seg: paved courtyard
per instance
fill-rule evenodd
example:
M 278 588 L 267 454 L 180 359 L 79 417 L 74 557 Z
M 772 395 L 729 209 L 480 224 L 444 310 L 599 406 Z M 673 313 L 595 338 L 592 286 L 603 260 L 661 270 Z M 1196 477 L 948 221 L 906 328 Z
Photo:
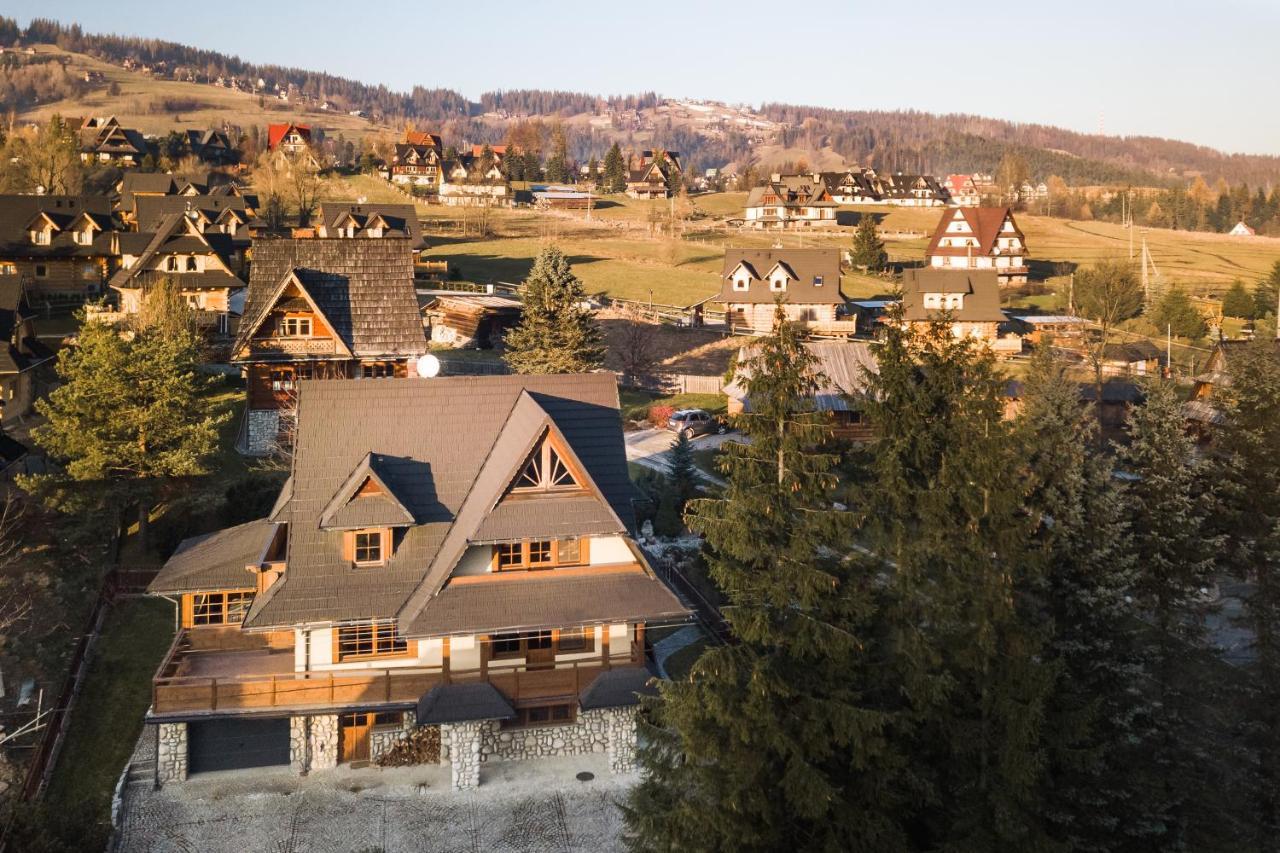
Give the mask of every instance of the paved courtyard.
M 622 818 L 617 806 L 637 777 L 611 775 L 604 755 L 485 764 L 479 789 L 457 793 L 450 788 L 447 767 L 335 769 L 300 778 L 284 768 L 204 774 L 155 792 L 147 782 L 132 782 L 125 788 L 120 818 L 121 850 L 130 853 L 173 853 L 198 850 L 202 853 L 375 853 L 506 851 L 605 851 L 621 849 Z M 595 775 L 591 781 L 579 781 L 575 775 L 584 771 Z

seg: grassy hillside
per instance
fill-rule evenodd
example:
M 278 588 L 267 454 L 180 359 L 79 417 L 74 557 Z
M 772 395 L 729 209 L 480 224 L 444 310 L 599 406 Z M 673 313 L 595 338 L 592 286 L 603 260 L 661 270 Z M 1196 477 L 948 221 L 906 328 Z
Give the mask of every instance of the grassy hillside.
M 242 127 L 292 120 L 311 124 L 333 137 L 341 133 L 351 139 L 382 129 L 361 118 L 316 109 L 304 110 L 293 104 L 209 85 L 159 79 L 103 62 L 83 54 L 69 53 L 51 45 L 39 45 L 37 53 L 66 57 L 69 69 L 77 75 L 85 71 L 100 72 L 106 79 L 83 96 L 55 101 L 19 113 L 18 120 L 43 122 L 56 113 L 66 116 L 114 115 L 127 127 L 134 127 L 146 134 L 163 135 L 174 129 L 207 129 L 227 122 Z M 165 104 L 190 105 L 176 111 L 166 108 Z M 112 83 L 119 87 L 119 95 L 109 94 Z

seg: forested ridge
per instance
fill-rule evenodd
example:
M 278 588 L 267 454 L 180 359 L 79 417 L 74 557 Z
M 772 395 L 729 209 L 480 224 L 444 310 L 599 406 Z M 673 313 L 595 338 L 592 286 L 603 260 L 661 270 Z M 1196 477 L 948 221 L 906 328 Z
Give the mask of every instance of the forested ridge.
M 1224 153 L 1204 146 L 1156 137 L 1098 136 L 1040 124 L 1026 124 L 962 114 L 939 115 L 911 110 L 891 111 L 844 110 L 768 102 L 759 109 L 764 116 L 786 126 L 773 141 L 790 150 L 831 148 L 851 164 L 868 165 L 879 170 L 935 173 L 993 171 L 1007 153 L 1023 157 L 1034 180 L 1056 175 L 1073 185 L 1110 184 L 1177 186 L 1200 173 L 1205 180 L 1270 187 L 1280 178 L 1280 157 Z M 374 119 L 393 126 L 408 122 L 465 135 L 465 142 L 502 142 L 506 129 L 482 116 L 568 118 L 576 115 L 645 110 L 662 104 L 658 92 L 608 96 L 577 92 L 525 89 L 485 92 L 475 102 L 455 90 L 418 85 L 406 92 L 313 70 L 248 62 L 237 56 L 156 39 L 84 32 L 80 26 L 36 18 L 24 29 L 12 18 L 0 18 L 0 45 L 45 43 L 118 65 L 128 59 L 203 81 L 231 77 L 295 90 L 314 99 L 331 101 L 344 109 L 365 111 Z M 750 162 L 753 154 L 746 135 L 732 131 L 714 138 L 660 114 L 653 118 L 650 143 L 684 154 L 689 164 L 701 167 Z M 0 67 L 0 107 L 17 110 L 77 93 L 83 86 L 48 69 L 37 71 L 18 67 Z M 570 141 L 571 153 L 582 158 L 604 150 L 596 136 L 629 142 L 632 131 L 617 127 Z

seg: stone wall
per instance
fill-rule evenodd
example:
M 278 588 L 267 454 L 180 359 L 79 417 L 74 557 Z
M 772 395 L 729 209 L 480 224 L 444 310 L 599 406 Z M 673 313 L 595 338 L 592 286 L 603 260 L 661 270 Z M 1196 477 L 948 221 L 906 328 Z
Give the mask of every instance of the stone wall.
M 247 421 L 244 454 L 252 456 L 266 456 L 274 450 L 278 442 L 280 427 L 280 417 L 279 412 L 272 410 L 250 410 L 247 415 Z
M 480 764 L 490 760 L 520 760 L 537 758 L 607 753 L 612 773 L 632 772 L 636 765 L 637 726 L 634 707 L 584 710 L 573 724 L 515 728 L 502 728 L 500 721 L 489 720 L 441 726 L 441 762 L 452 765 L 455 788 L 478 786 Z M 453 760 L 455 755 L 462 756 L 460 761 Z
M 296 716 L 290 718 L 290 766 L 296 773 L 305 774 L 312 770 L 331 769 L 338 764 L 338 715 L 317 715 L 313 716 Z
M 157 725 L 157 780 L 160 784 L 183 781 L 188 777 L 188 744 L 187 725 L 183 723 L 166 723 Z
M 372 729 L 369 734 L 370 760 L 376 762 L 397 743 L 403 740 L 416 727 L 416 713 L 412 711 L 405 711 L 403 723 L 399 727 L 391 726 L 379 726 Z

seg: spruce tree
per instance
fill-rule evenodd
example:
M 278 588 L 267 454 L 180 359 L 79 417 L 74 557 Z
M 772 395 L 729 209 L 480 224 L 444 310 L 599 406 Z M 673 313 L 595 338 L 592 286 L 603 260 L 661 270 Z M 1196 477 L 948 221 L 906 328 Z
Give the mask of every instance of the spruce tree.
M 587 182 L 591 185 L 598 191 L 603 187 L 599 166 L 599 162 L 593 154 L 588 161 L 588 171 Z
M 691 442 L 685 433 L 681 431 L 672 443 L 669 455 L 670 478 L 675 499 L 676 514 L 682 514 L 687 502 L 698 494 L 697 474 L 693 459 Z
M 852 253 L 852 264 L 870 272 L 878 272 L 884 269 L 888 263 L 888 255 L 884 245 L 878 234 L 874 217 L 868 214 L 862 214 L 855 235 Z
M 551 182 L 562 183 L 568 180 L 570 167 L 569 160 L 567 135 L 562 125 L 557 125 L 553 131 L 552 151 L 546 162 L 545 169 L 546 179 Z
M 865 696 L 875 639 L 867 630 L 875 611 L 876 571 L 844 556 L 850 547 L 844 515 L 831 510 L 835 458 L 816 450 L 826 436 L 825 420 L 813 410 L 814 363 L 798 332 L 778 308 L 776 329 L 760 343 L 747 384 L 753 410 L 737 419 L 750 443 L 727 444 L 724 469 L 729 483 L 722 497 L 691 502 L 689 525 L 705 536 L 710 575 L 730 602 L 725 611 L 735 642 L 705 651 L 686 681 L 662 684 L 659 699 L 646 706 L 650 717 L 640 761 L 646 775 L 624 806 L 629 847 L 645 851 L 698 850 L 733 851 L 819 850 L 884 851 L 905 846 L 895 813 L 901 802 L 900 762 L 884 734 L 889 721 Z
M 604 182 L 606 190 L 613 193 L 625 191 L 627 178 L 626 165 L 617 142 L 614 142 L 606 154 L 604 161 Z
M 1222 302 L 1222 311 L 1225 316 L 1248 319 L 1254 316 L 1254 302 L 1246 290 L 1242 281 L 1236 279 L 1223 297 Z
M 1128 419 L 1128 443 L 1119 450 L 1117 462 L 1124 474 L 1123 509 L 1130 532 L 1135 566 L 1134 598 L 1147 624 L 1138 634 L 1150 685 L 1152 735 L 1145 750 L 1154 777 L 1149 801 L 1166 828 L 1160 840 L 1160 849 L 1184 848 L 1203 799 L 1195 787 L 1200 767 L 1194 745 L 1197 738 L 1193 714 L 1203 700 L 1186 665 L 1205 649 L 1206 590 L 1211 586 L 1214 555 L 1220 543 L 1208 528 L 1213 497 L 1207 491 L 1206 465 L 1196 455 L 1184 428 L 1180 396 L 1172 382 L 1158 381 L 1146 386 L 1146 403 L 1131 410 Z
M 604 354 L 603 336 L 590 311 L 584 304 L 587 297 L 582 283 L 573 273 L 568 261 L 557 247 L 547 247 L 539 253 L 521 289 L 524 305 L 520 322 L 506 334 L 504 359 L 515 372 L 525 374 L 568 373 L 586 372 L 600 367 Z
M 899 314 L 890 317 L 877 353 L 878 373 L 869 379 L 867 414 L 877 434 L 861 506 L 864 540 L 893 565 L 885 617 L 893 646 L 890 671 L 897 684 L 906 734 L 901 738 L 922 788 L 923 805 L 915 819 L 919 846 L 925 849 L 984 850 L 1034 850 L 1051 841 L 1040 815 L 1047 735 L 1042 723 L 1057 667 L 1044 659 L 1045 631 L 1028 615 L 1021 591 L 1037 585 L 1040 560 L 1029 545 L 1032 532 L 1009 425 L 1003 419 L 1005 383 L 990 352 L 970 339 L 955 338 L 943 322 L 918 332 L 905 327 Z
M 1271 340 L 1257 340 L 1233 352 L 1228 367 L 1230 382 L 1221 400 L 1224 418 L 1217 440 L 1218 465 L 1226 561 L 1242 582 L 1245 590 L 1243 623 L 1253 636 L 1253 658 L 1245 667 L 1248 677 L 1241 697 L 1247 726 L 1244 739 L 1253 759 L 1254 772 L 1243 787 L 1249 792 L 1256 817 L 1257 850 L 1280 850 L 1280 451 L 1280 345 Z
M 1035 525 L 1033 541 L 1045 569 L 1037 584 L 1026 591 L 1031 600 L 1040 602 L 1048 630 L 1046 654 L 1059 667 L 1047 713 L 1047 728 L 1051 735 L 1043 812 L 1054 836 L 1074 851 L 1130 851 L 1160 835 L 1160 814 L 1152 813 L 1145 799 L 1144 746 L 1150 730 L 1142 723 L 1151 710 L 1135 686 L 1143 677 L 1142 661 L 1133 639 L 1137 619 L 1130 599 L 1136 572 L 1119 496 L 1111 476 L 1111 459 L 1096 453 L 1096 421 L 1081 404 L 1079 386 L 1046 346 L 1036 351 L 1025 381 L 1016 429 L 1026 487 L 1024 504 Z

